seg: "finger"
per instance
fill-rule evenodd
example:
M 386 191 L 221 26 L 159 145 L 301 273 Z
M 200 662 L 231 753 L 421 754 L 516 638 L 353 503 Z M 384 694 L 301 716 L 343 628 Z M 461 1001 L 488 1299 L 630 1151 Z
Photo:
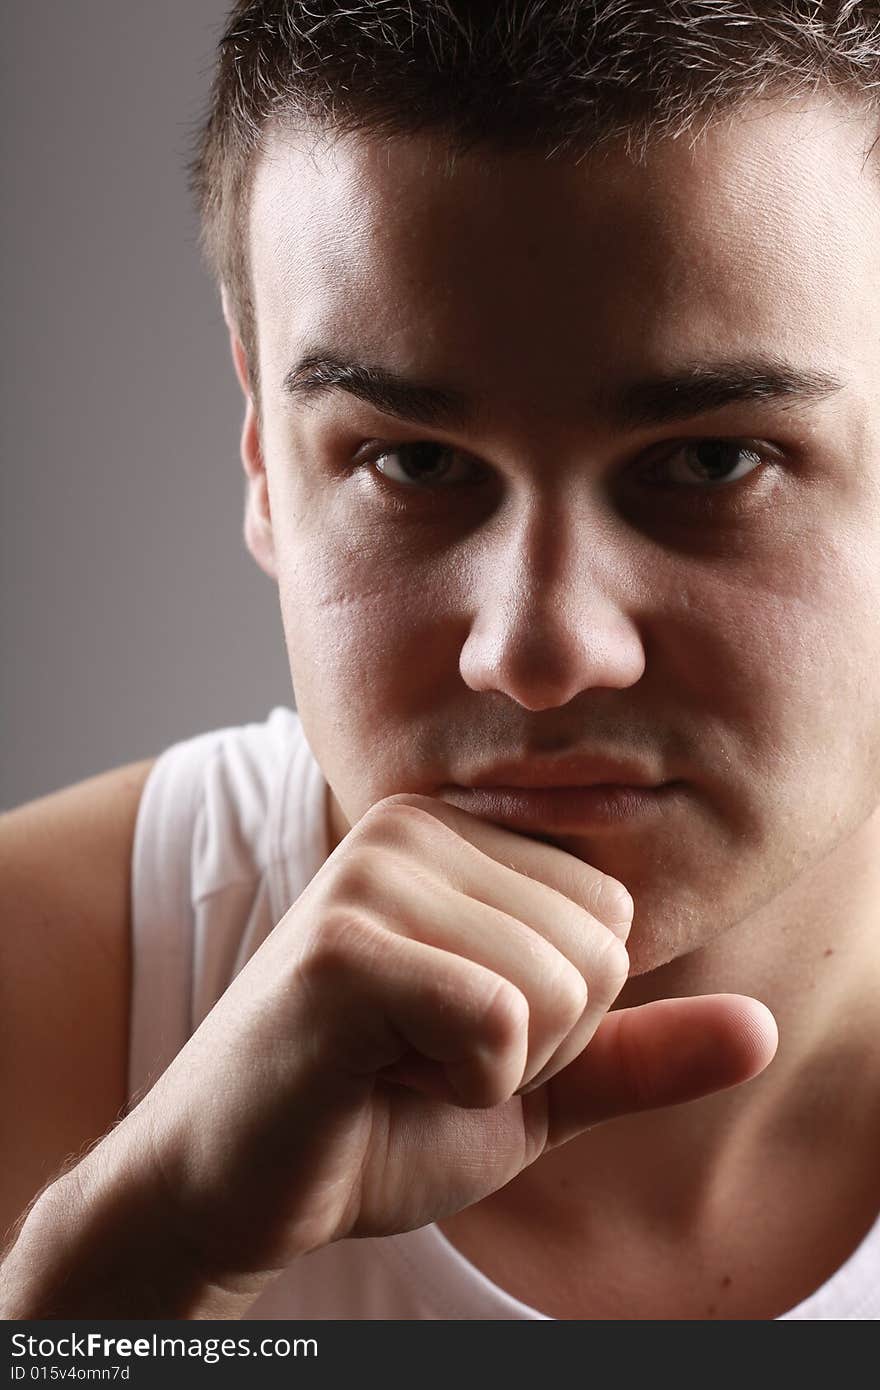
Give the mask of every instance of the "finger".
M 384 882 L 362 896 L 361 908 L 392 932 L 468 959 L 509 980 L 529 1002 L 528 1053 L 518 1087 L 549 1066 L 556 1070 L 582 1050 L 626 978 L 629 963 L 625 948 L 614 934 L 553 892 L 543 904 L 543 916 L 559 916 L 555 905 L 565 903 L 564 914 L 578 922 L 570 926 L 567 949 L 578 957 L 577 966 L 538 929 L 427 874 L 418 864 L 396 852 L 386 856 Z M 553 1063 L 560 1048 L 564 1049 L 559 1062 Z M 556 936 L 560 935 L 558 920 L 553 922 Z
M 508 978 L 528 998 L 530 1013 L 528 1058 L 522 1084 L 552 1076 L 583 1050 L 628 977 L 629 959 L 618 935 L 558 890 L 493 859 L 432 813 L 430 798 L 396 799 L 385 811 L 381 846 L 365 841 L 355 852 L 361 861 L 348 865 L 355 878 L 348 891 L 373 919 L 404 935 L 470 958 Z M 381 849 L 381 878 L 371 859 Z M 469 816 L 479 830 L 494 829 Z
M 583 1052 L 589 1045 L 627 979 L 630 965 L 629 956 L 623 942 L 606 930 L 603 942 L 597 943 L 597 957 L 588 969 L 587 977 L 588 999 L 580 1018 L 567 1032 L 542 1065 L 528 1067 L 522 1089 L 530 1090 L 559 1073 Z
M 472 816 L 426 797 L 400 796 L 376 805 L 375 823 L 356 851 L 364 860 L 354 866 L 358 902 L 376 919 L 405 934 L 471 958 L 509 978 L 528 998 L 530 1009 L 529 1057 L 523 1081 L 530 1083 L 539 1072 L 545 1080 L 582 1051 L 628 977 L 629 961 L 620 939 L 627 928 L 611 929 L 560 890 L 493 858 L 442 818 L 443 814 L 469 822 L 468 831 L 477 839 L 499 837 L 520 846 L 521 837 L 510 836 Z M 586 872 L 593 883 L 612 882 L 553 847 L 530 843 L 526 849 L 550 860 L 549 878 L 558 877 L 557 862 Z M 369 856 L 381 853 L 381 877 Z
M 519 878 L 519 892 L 528 894 L 530 879 L 540 888 L 549 887 L 592 915 L 625 940 L 633 915 L 633 901 L 624 885 L 587 863 L 560 849 L 484 820 L 439 798 L 403 793 L 386 798 L 370 809 L 377 812 L 397 806 L 408 806 L 420 809 L 445 825 L 498 866 L 513 871 Z M 445 851 L 441 840 L 431 842 L 438 866 L 456 883 L 461 873 L 461 848 L 452 842 Z M 485 874 L 488 867 L 484 863 L 481 867 Z
M 779 1040 L 775 1020 L 766 1006 L 752 998 L 728 993 L 690 998 L 661 1000 L 607 1014 L 586 1049 L 545 1085 L 549 1111 L 548 1148 L 560 1145 L 594 1124 L 625 1114 L 684 1102 L 740 1084 L 760 1073 L 772 1060 Z
M 468 959 L 346 914 L 337 924 L 328 923 L 299 964 L 300 996 L 308 1001 L 307 1028 L 318 1036 L 311 1052 L 350 1076 L 364 1077 L 412 1060 L 412 1054 L 439 1066 L 462 1104 L 486 1108 L 508 1100 L 521 1081 L 527 1057 L 529 1013 L 527 999 L 508 979 Z M 411 1072 L 425 1070 L 418 1062 Z

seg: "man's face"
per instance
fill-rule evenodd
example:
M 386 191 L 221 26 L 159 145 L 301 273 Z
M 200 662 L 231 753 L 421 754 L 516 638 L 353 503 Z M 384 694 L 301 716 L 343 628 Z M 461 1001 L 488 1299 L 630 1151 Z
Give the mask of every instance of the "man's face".
M 402 790 L 443 797 L 502 760 L 594 755 L 637 764 L 658 781 L 678 783 L 657 813 L 554 836 L 556 844 L 623 881 L 637 902 L 630 952 L 637 973 L 690 951 L 770 901 L 862 824 L 880 803 L 880 193 L 860 122 L 820 103 L 738 118 L 691 150 L 684 140 L 657 145 L 642 168 L 615 151 L 604 159 L 546 163 L 539 155 L 464 155 L 448 169 L 442 139 L 349 137 L 316 148 L 276 134 L 255 175 L 251 231 L 263 420 L 250 465 L 264 461 L 271 518 L 260 521 L 260 472 L 251 481 L 249 540 L 261 563 L 277 578 L 296 701 L 308 740 L 349 824 L 380 798 Z M 454 393 L 460 409 L 419 422 L 400 419 L 390 395 L 371 405 L 342 386 L 290 389 L 291 370 L 315 355 L 354 362 Z M 708 372 L 751 379 L 752 389 L 709 394 Z M 815 390 L 776 390 L 786 371 L 808 378 Z M 703 376 L 702 395 L 667 383 Z

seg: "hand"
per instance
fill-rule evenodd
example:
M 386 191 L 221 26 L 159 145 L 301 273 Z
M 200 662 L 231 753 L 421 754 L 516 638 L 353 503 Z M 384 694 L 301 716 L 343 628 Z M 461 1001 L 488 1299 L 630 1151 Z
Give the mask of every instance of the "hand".
M 301 1253 L 348 1236 L 382 1235 L 423 1225 L 481 1200 L 551 1148 L 612 1115 L 685 1101 L 746 1080 L 766 1066 L 775 1049 L 775 1025 L 764 1005 L 736 995 L 667 1000 L 609 1013 L 629 971 L 625 943 L 633 905 L 619 883 L 561 850 L 500 828 L 434 798 L 401 793 L 378 803 L 354 826 L 124 1126 L 137 1126 L 196 1258 L 219 1278 L 280 1269 Z

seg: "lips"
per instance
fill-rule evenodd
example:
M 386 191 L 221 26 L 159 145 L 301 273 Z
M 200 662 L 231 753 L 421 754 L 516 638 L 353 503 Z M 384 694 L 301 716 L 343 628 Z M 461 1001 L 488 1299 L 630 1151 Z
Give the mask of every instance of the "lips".
M 456 784 L 464 787 L 521 788 L 545 789 L 559 787 L 590 787 L 595 785 L 651 788 L 665 784 L 667 780 L 659 769 L 653 769 L 620 759 L 598 756 L 570 755 L 565 758 L 551 761 L 532 758 L 500 763 L 461 777 Z
M 669 810 L 680 791 L 681 784 L 676 781 L 654 785 L 595 783 L 588 785 L 526 786 L 507 785 L 466 787 L 457 785 L 445 786 L 441 792 L 443 799 L 481 818 L 525 832 L 565 834 L 591 833 L 647 823 Z

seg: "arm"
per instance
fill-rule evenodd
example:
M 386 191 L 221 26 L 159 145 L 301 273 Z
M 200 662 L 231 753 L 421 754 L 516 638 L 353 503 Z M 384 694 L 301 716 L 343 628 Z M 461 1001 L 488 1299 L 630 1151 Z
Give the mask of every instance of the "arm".
M 6 1265 L 5 1316 L 240 1316 L 267 1283 L 295 1258 L 336 1240 L 412 1229 L 482 1200 L 551 1148 L 603 1120 L 632 1110 L 675 1104 L 747 1079 L 769 1062 L 775 1040 L 763 1006 L 732 996 L 668 1000 L 608 1013 L 628 973 L 620 886 L 562 851 L 501 829 L 431 798 L 402 795 L 378 803 L 354 826 L 138 1106 L 36 1204 Z
M 110 1129 L 125 1105 L 129 1015 L 130 863 L 136 813 L 152 759 L 118 768 L 0 815 L 0 1119 L 3 1161 L 0 1171 L 0 1248 L 5 1247 L 35 1195 Z
M 133 1154 L 125 1153 L 131 1136 L 124 1122 L 89 1155 L 46 1188 L 33 1205 L 0 1271 L 0 1316 L 5 1320 L 79 1317 L 182 1319 L 234 1319 L 243 1317 L 272 1274 L 214 1283 L 181 1241 L 179 1224 L 166 1194 Z
M 5 1318 L 63 1317 L 65 1308 L 103 1316 L 237 1317 L 251 1304 L 253 1294 L 216 1290 L 188 1274 L 187 1251 L 179 1243 L 173 1212 L 131 1149 L 131 1124 L 117 1122 L 126 1104 L 130 979 L 130 867 L 138 806 L 153 759 L 120 767 L 0 815 L 0 1017 L 4 1018 L 0 1054 L 0 1121 L 3 1131 L 3 1163 L 0 1172 L 0 1243 L 8 1252 L 0 1270 L 0 1314 Z

